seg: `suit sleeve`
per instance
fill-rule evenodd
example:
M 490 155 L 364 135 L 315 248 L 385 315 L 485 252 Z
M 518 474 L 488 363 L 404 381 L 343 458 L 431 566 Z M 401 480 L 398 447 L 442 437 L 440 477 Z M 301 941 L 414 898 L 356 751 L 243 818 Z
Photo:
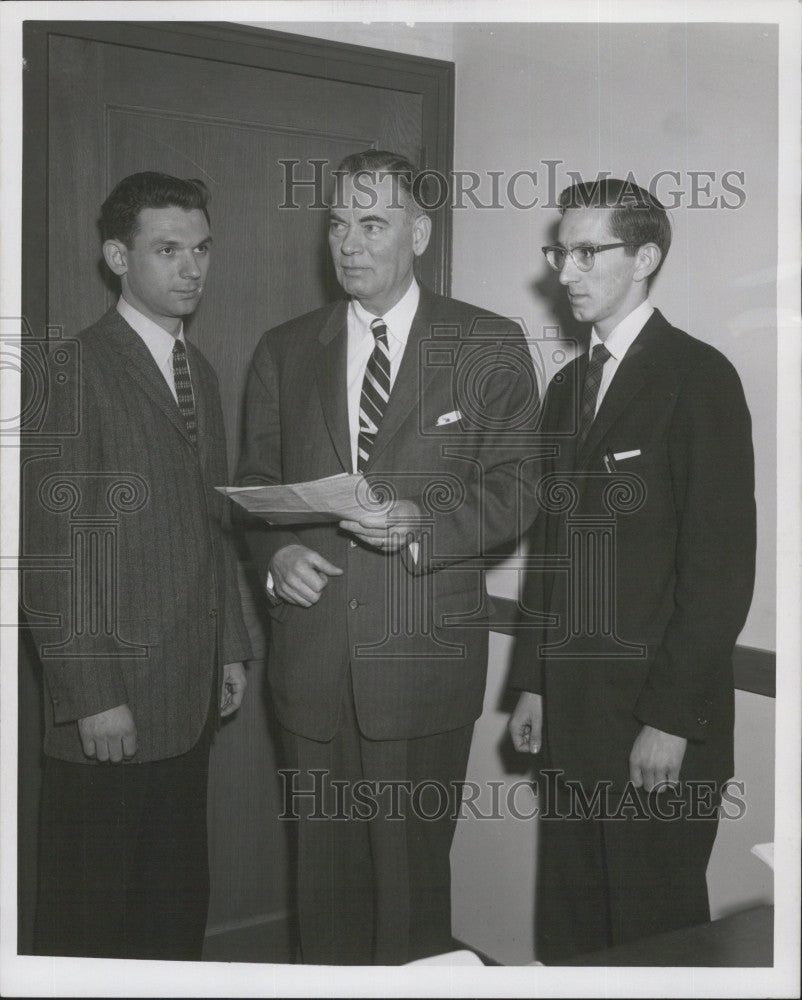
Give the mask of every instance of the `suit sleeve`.
M 674 611 L 636 704 L 635 715 L 642 723 L 693 740 L 704 740 L 714 693 L 724 685 L 732 686 L 732 652 L 750 606 L 754 581 L 756 536 L 754 490 L 754 468 L 750 417 L 738 375 L 728 361 L 719 355 L 696 368 L 686 380 L 675 410 L 669 438 L 669 458 L 678 528 Z
M 245 397 L 244 446 L 236 474 L 237 485 L 242 486 L 283 484 L 279 380 L 276 365 L 270 348 L 269 335 L 264 336 L 257 347 L 248 374 Z M 236 513 L 242 524 L 250 551 L 257 568 L 260 581 L 265 584 L 271 560 L 277 551 L 289 544 L 301 544 L 296 534 L 290 531 L 270 526 L 256 518 Z
M 73 722 L 127 702 L 122 660 L 104 649 L 104 629 L 100 626 L 112 613 L 104 587 L 92 587 L 89 575 L 78 572 L 75 563 L 80 557 L 73 542 L 70 510 L 79 510 L 83 524 L 101 523 L 106 512 L 103 443 L 103 424 L 91 373 L 91 359 L 77 364 L 73 377 L 80 380 L 77 394 L 52 392 L 43 435 L 23 451 L 21 510 L 22 563 L 21 604 L 42 664 L 46 693 L 51 698 L 55 723 Z M 98 627 L 80 628 L 78 620 L 95 623 Z M 73 427 L 78 433 L 63 433 Z
M 508 322 L 502 327 L 496 319 L 492 336 L 482 333 L 476 345 L 466 344 L 454 369 L 457 388 L 455 399 L 465 421 L 470 442 L 463 446 L 458 439 L 449 447 L 455 455 L 471 453 L 471 460 L 465 463 L 460 485 L 462 496 L 459 504 L 440 513 L 435 507 L 432 517 L 430 545 L 422 545 L 420 561 L 406 560 L 407 569 L 417 574 L 435 571 L 480 556 L 487 556 L 522 534 L 534 518 L 533 476 L 524 473 L 536 448 L 536 435 L 539 413 L 538 381 L 530 350 L 519 327 Z M 424 498 L 417 498 L 424 510 L 432 510 Z
M 245 661 L 254 657 L 249 635 L 242 613 L 242 593 L 239 582 L 236 554 L 229 524 L 223 524 L 223 547 L 226 611 L 224 620 L 219 660 L 223 664 Z

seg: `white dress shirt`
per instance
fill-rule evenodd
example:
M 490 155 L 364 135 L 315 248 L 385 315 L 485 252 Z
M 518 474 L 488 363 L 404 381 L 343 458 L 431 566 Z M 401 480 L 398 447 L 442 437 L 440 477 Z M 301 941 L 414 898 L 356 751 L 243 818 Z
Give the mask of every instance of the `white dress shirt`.
M 184 344 L 183 323 L 175 337 L 136 309 L 121 296 L 116 307 L 119 314 L 131 326 L 144 342 L 165 379 L 177 403 L 173 366 L 173 350 L 176 340 L 181 340 Z M 188 370 L 189 366 L 188 352 L 186 352 Z
M 374 347 L 375 339 L 369 325 L 377 318 L 381 318 L 387 326 L 390 363 L 390 383 L 391 391 L 400 366 L 413 320 L 419 304 L 420 289 L 414 278 L 409 288 L 396 305 L 379 317 L 368 312 L 356 299 L 352 299 L 348 307 L 347 328 L 347 394 L 349 431 L 353 472 L 357 471 L 357 447 L 359 431 L 359 406 L 365 371 Z
M 653 313 L 654 308 L 647 298 L 621 321 L 611 332 L 604 341 L 600 339 L 594 327 L 591 332 L 590 345 L 590 357 L 594 347 L 598 344 L 604 343 L 611 356 L 606 362 L 602 370 L 602 377 L 596 402 L 595 416 L 622 360 Z

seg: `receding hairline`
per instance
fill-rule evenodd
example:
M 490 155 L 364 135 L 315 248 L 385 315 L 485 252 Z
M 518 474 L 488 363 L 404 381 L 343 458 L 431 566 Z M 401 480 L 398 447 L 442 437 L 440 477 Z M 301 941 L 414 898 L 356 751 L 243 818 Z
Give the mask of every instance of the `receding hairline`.
M 390 178 L 395 188 L 389 209 L 399 208 L 414 219 L 427 214 L 426 209 L 420 205 L 414 196 L 412 186 L 415 176 L 406 170 L 397 170 L 387 167 L 367 167 L 354 170 L 332 170 L 332 192 L 329 198 L 329 212 L 348 207 L 337 200 L 336 193 L 340 191 L 346 178 L 354 179 L 367 176 L 371 185 L 378 188 L 386 178 Z M 353 206 L 369 210 L 374 206 L 366 204 Z M 403 177 L 408 177 L 408 184 L 404 183 Z M 355 197 L 359 199 L 359 190 Z M 399 195 L 403 195 L 403 204 Z

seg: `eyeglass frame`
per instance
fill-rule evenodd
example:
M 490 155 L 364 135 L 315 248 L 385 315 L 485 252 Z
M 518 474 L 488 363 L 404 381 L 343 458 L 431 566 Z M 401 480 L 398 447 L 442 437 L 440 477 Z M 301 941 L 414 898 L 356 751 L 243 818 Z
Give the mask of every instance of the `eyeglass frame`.
M 572 249 L 557 245 L 549 245 L 540 247 L 550 267 L 557 272 L 560 273 L 565 265 L 565 258 L 570 257 L 577 269 L 583 273 L 587 273 L 591 271 L 595 264 L 595 257 L 597 253 L 616 248 L 635 246 L 641 245 L 633 242 L 618 242 L 601 245 L 580 244 Z M 579 249 L 588 250 L 592 251 L 593 256 L 589 268 L 582 268 L 573 255 L 574 250 Z M 548 253 L 551 251 L 559 251 L 566 255 L 561 267 L 554 267 L 548 259 Z

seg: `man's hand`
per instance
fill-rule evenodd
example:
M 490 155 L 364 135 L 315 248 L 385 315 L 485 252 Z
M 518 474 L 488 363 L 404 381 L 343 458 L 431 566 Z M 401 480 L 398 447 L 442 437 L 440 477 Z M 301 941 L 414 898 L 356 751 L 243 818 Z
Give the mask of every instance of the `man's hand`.
M 101 762 L 111 761 L 118 764 L 124 757 L 129 758 L 136 754 L 137 744 L 136 728 L 132 714 L 126 703 L 78 720 L 78 728 L 85 755 Z
M 247 683 L 244 665 L 240 662 L 234 662 L 223 666 L 223 682 L 220 709 L 221 718 L 231 715 L 240 707 Z
M 309 607 L 317 602 L 330 577 L 342 575 L 343 570 L 333 565 L 315 551 L 299 544 L 292 544 L 282 548 L 275 553 L 269 567 L 276 595 L 284 601 L 303 607 Z
M 340 528 L 358 538 L 367 545 L 382 552 L 390 553 L 406 547 L 409 543 L 409 531 L 415 529 L 421 518 L 421 511 L 417 504 L 409 500 L 396 500 L 385 513 L 374 515 L 366 514 L 358 521 L 344 520 L 339 523 Z
M 542 739 L 542 695 L 524 691 L 520 696 L 518 703 L 508 723 L 508 728 L 514 747 L 518 752 L 536 754 L 540 751 Z
M 643 787 L 647 793 L 657 786 L 668 784 L 678 787 L 679 775 L 687 744 L 686 738 L 670 734 L 645 724 L 635 740 L 629 759 L 630 778 L 635 787 Z

